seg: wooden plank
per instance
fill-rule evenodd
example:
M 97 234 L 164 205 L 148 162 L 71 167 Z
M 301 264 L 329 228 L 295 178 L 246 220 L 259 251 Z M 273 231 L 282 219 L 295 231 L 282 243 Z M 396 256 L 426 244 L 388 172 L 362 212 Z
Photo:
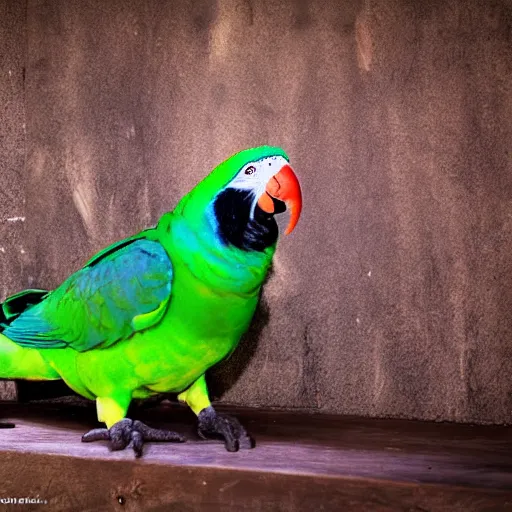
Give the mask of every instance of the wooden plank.
M 358 510 L 512 510 L 512 446 L 510 428 L 427 423 L 392 420 L 374 420 L 244 409 L 226 409 L 240 418 L 258 441 L 255 450 L 229 453 L 216 441 L 199 441 L 194 433 L 195 419 L 189 411 L 174 405 L 135 409 L 132 415 L 153 425 L 164 426 L 185 434 L 190 441 L 184 444 L 148 444 L 142 459 L 136 461 L 131 451 L 109 452 L 104 443 L 81 444 L 80 435 L 96 424 L 92 406 L 24 405 L 15 404 L 1 407 L 5 418 L 18 424 L 15 429 L 0 431 L 0 454 L 4 462 L 0 469 L 0 496 L 36 496 L 49 501 L 53 510 L 110 510 L 120 506 L 118 497 L 126 510 Z
M 48 502 L 48 509 L 55 511 L 141 510 L 186 512 L 218 510 L 238 512 L 246 510 L 263 511 L 377 511 L 453 511 L 511 510 L 512 504 L 511 494 L 492 490 L 471 489 L 390 482 L 366 479 L 323 478 L 316 476 L 259 472 L 207 467 L 190 468 L 178 465 L 167 466 L 141 461 L 113 461 L 71 458 L 62 455 L 56 456 L 10 452 L 2 455 L 4 463 L 0 469 L 2 495 L 37 497 Z

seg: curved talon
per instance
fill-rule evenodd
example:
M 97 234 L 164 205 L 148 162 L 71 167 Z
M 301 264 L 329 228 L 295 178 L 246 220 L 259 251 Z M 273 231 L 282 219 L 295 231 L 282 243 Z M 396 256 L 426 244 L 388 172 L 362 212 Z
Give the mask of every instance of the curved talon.
M 128 446 L 132 448 L 135 453 L 136 457 L 140 457 L 142 454 L 142 450 L 144 442 L 144 439 L 141 433 L 137 431 L 132 431 L 131 438 L 131 440 Z
M 15 428 L 15 424 L 11 423 L 0 423 L 0 429 L 5 428 Z
M 202 410 L 198 416 L 198 434 L 202 439 L 213 438 L 219 438 L 224 439 L 226 450 L 230 452 L 237 452 L 240 448 L 245 449 L 254 448 L 255 444 L 254 440 L 250 437 L 245 429 L 235 417 L 218 414 L 211 406 Z
M 185 438 L 175 432 L 159 429 L 152 428 L 137 420 L 133 421 L 127 417 L 113 425 L 110 429 L 104 428 L 93 429 L 82 436 L 82 442 L 90 442 L 102 440 L 110 441 L 110 449 L 114 451 L 121 450 L 130 447 L 134 450 L 136 457 L 141 457 L 144 442 L 185 442 Z
M 82 442 L 89 442 L 101 440 L 110 440 L 109 430 L 105 428 L 98 428 L 90 431 L 86 433 L 82 436 Z

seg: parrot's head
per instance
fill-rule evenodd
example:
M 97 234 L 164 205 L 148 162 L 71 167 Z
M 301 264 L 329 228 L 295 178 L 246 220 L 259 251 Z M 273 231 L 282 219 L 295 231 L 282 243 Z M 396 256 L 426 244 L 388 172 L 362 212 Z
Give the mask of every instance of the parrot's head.
M 278 227 L 273 215 L 289 210 L 290 218 L 285 234 L 291 233 L 299 220 L 302 206 L 302 195 L 299 182 L 289 163 L 289 158 L 283 150 L 277 147 L 263 146 L 239 152 L 217 166 L 184 200 L 183 210 L 189 210 L 193 205 L 194 213 L 202 209 L 217 235 L 225 244 L 247 251 L 262 251 L 275 244 L 278 236 Z

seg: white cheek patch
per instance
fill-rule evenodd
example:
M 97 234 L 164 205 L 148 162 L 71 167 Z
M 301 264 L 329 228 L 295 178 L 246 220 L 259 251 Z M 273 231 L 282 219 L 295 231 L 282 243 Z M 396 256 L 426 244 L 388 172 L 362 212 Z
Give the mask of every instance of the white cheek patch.
M 253 219 L 256 205 L 259 198 L 265 191 L 266 186 L 268 182 L 283 166 L 288 164 L 287 160 L 281 156 L 272 156 L 254 162 L 250 162 L 243 167 L 235 178 L 229 183 L 229 188 L 232 188 L 252 192 L 254 197 L 252 201 L 250 213 L 250 218 Z M 252 174 L 246 174 L 246 170 L 252 166 L 255 170 Z

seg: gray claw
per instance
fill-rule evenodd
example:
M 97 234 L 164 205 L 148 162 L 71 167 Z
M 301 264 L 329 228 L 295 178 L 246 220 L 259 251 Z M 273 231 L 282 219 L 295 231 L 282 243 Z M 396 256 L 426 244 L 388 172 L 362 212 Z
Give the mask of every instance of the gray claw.
M 236 418 L 230 416 L 218 414 L 211 406 L 202 410 L 198 416 L 198 435 L 203 439 L 215 437 L 224 439 L 226 450 L 230 452 L 235 452 L 241 449 L 252 449 L 255 445 L 254 440 L 250 437 L 244 428 Z
M 121 450 L 130 447 L 134 450 L 136 457 L 141 457 L 144 442 L 185 442 L 185 438 L 175 432 L 159 429 L 152 428 L 137 420 L 134 421 L 128 418 L 124 418 L 112 426 L 110 429 L 102 428 L 93 429 L 82 436 L 82 442 L 90 442 L 102 440 L 110 441 L 110 448 L 114 451 Z

